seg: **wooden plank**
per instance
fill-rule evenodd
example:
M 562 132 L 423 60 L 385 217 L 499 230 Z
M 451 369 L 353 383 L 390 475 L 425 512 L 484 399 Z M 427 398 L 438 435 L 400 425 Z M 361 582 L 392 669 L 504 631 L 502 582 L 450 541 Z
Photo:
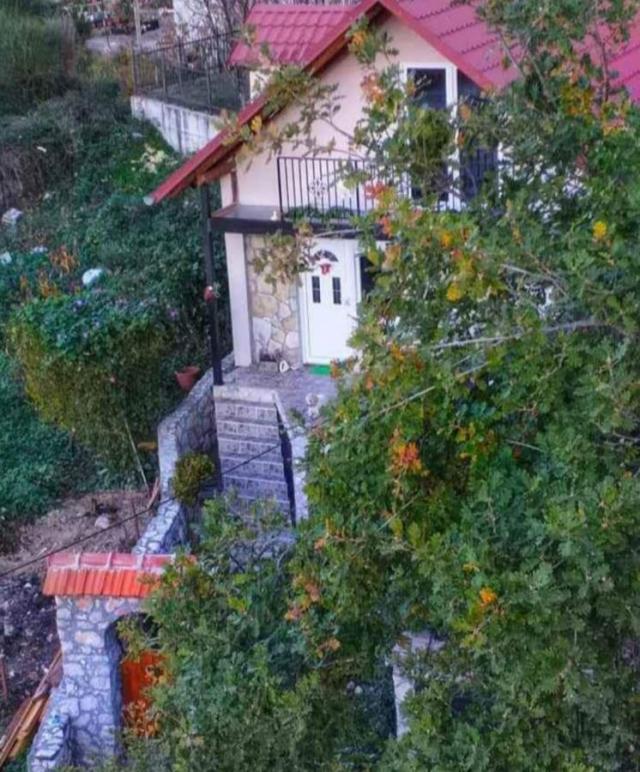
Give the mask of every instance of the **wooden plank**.
M 17 757 L 25 748 L 38 727 L 48 701 L 51 690 L 59 684 L 63 674 L 62 661 L 62 653 L 58 650 L 47 672 L 41 680 L 33 695 L 25 699 L 16 712 L 0 742 L 0 770 L 9 761 Z

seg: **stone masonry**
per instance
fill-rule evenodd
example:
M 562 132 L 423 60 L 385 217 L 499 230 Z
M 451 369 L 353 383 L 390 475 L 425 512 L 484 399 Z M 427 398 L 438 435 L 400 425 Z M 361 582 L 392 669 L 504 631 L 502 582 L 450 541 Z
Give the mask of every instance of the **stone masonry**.
M 134 549 L 138 561 L 168 559 L 170 552 L 187 543 L 191 511 L 171 499 L 171 482 L 177 461 L 188 451 L 213 452 L 216 439 L 216 404 L 219 410 L 218 430 L 223 479 L 248 499 L 274 497 L 285 511 L 292 504 L 291 514 L 299 521 L 308 515 L 301 462 L 306 442 L 305 432 L 291 424 L 288 415 L 290 408 L 299 411 L 309 404 L 306 399 L 309 393 L 333 391 L 332 383 L 309 375 L 302 369 L 282 375 L 239 369 L 228 375 L 225 386 L 213 388 L 211 372 L 206 373 L 179 407 L 159 425 L 158 434 L 162 504 Z M 120 666 L 122 654 L 116 627 L 119 619 L 142 612 L 140 598 L 96 593 L 88 587 L 86 593 L 70 598 L 55 590 L 58 630 L 63 656 L 63 676 L 61 684 L 53 693 L 29 756 L 29 771 L 34 772 L 63 768 L 71 763 L 91 766 L 92 759 L 117 754 L 122 717 Z M 285 431 L 290 443 L 292 472 L 287 479 L 280 441 L 280 430 Z M 119 561 L 133 560 L 132 556 L 116 556 Z M 260 450 L 268 451 L 257 458 L 251 458 Z
M 178 546 L 186 544 L 188 537 L 188 526 L 191 515 L 189 508 L 171 498 L 171 484 L 176 464 L 182 456 L 191 451 L 213 454 L 216 435 L 213 390 L 213 375 L 210 369 L 197 383 L 179 407 L 162 421 L 158 428 L 158 449 L 161 485 L 160 496 L 161 503 L 155 516 L 149 524 L 133 551 L 138 554 L 170 552 Z
M 39 772 L 66 767 L 71 762 L 90 766 L 93 757 L 107 757 L 117 752 L 119 732 L 121 728 L 121 695 L 119 667 L 122 653 L 116 632 L 116 622 L 124 616 L 141 613 L 141 600 L 136 598 L 106 598 L 85 596 L 80 598 L 57 597 L 57 625 L 63 656 L 63 680 L 52 695 L 40 728 L 32 745 L 28 763 L 30 772 Z M 160 423 L 158 430 L 158 447 L 161 483 L 161 505 L 133 550 L 137 555 L 168 553 L 187 543 L 191 510 L 171 498 L 171 482 L 177 461 L 188 451 L 213 452 L 215 440 L 215 421 L 212 372 L 208 370 L 177 409 Z
M 271 499 L 283 513 L 292 514 L 292 492 L 288 487 L 281 435 L 285 428 L 280 422 L 273 392 L 267 389 L 253 388 L 241 388 L 231 385 L 215 386 L 217 434 L 222 477 L 225 491 L 233 491 L 239 503 L 248 503 L 261 499 Z M 292 484 L 291 458 L 289 460 L 290 484 Z
M 99 757 L 114 755 L 118 749 L 118 734 L 121 728 L 122 703 L 119 666 L 123 654 L 116 631 L 117 621 L 122 617 L 140 612 L 140 599 L 100 598 L 65 598 L 56 598 L 59 637 L 63 654 L 64 674 L 62 682 L 51 698 L 42 726 L 51 728 L 53 743 L 46 736 L 34 744 L 28 761 L 31 772 L 58 768 L 72 760 L 74 764 L 89 765 Z M 67 743 L 60 731 L 61 726 L 67 728 L 66 735 Z
M 253 343 L 253 360 L 257 363 L 266 357 L 277 360 L 285 359 L 292 368 L 301 367 L 302 357 L 297 287 L 295 283 L 278 283 L 274 286 L 255 270 L 253 263 L 253 256 L 256 250 L 264 245 L 264 237 L 252 236 L 245 236 L 245 249 L 248 265 L 249 296 Z

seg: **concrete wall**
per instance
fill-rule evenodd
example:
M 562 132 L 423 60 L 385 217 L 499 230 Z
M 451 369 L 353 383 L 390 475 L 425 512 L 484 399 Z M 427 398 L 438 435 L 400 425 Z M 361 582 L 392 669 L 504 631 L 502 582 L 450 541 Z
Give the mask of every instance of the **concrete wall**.
M 199 150 L 218 133 L 220 126 L 219 118 L 210 114 L 193 110 L 146 96 L 132 96 L 130 100 L 133 117 L 151 122 L 159 131 L 168 144 L 177 152 L 186 155 L 191 154 Z

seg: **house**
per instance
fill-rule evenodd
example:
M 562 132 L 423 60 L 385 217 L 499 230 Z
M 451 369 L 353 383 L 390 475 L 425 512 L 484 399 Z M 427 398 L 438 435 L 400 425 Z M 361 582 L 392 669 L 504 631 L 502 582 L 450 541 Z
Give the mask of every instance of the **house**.
M 299 65 L 328 85 L 336 84 L 342 107 L 329 124 L 319 119 L 311 127 L 321 146 L 333 142 L 332 152 L 318 156 L 299 146 L 274 157 L 265 152 L 252 155 L 250 164 L 242 157 L 243 139 L 223 131 L 173 173 L 146 200 L 153 205 L 193 187 L 200 188 L 207 285 L 214 286 L 211 234 L 224 233 L 233 336 L 234 372 L 223 381 L 217 331 L 215 291 L 208 290 L 218 441 L 223 485 L 241 491 L 248 498 L 274 494 L 284 504 L 289 499 L 293 519 L 305 514 L 304 484 L 295 475 L 293 460 L 304 453 L 303 441 L 289 436 L 281 453 L 266 443 L 265 432 L 276 438 L 278 421 L 285 430 L 291 407 L 312 403 L 332 394 L 326 378 L 314 383 L 313 374 L 322 366 L 351 356 L 350 339 L 356 325 L 358 308 L 371 280 L 350 215 L 363 213 L 374 206 L 364 185 L 344 186 L 345 157 L 353 168 L 362 163 L 348 139 L 365 106 L 360 65 L 348 48 L 352 25 L 364 16 L 391 38 L 400 70 L 413 79 L 421 104 L 438 109 L 457 103 L 457 99 L 504 87 L 516 77 L 516 68 L 505 68 L 501 41 L 477 16 L 473 6 L 449 0 L 363 0 L 354 6 L 256 5 L 246 19 L 256 32 L 256 46 L 238 43 L 230 56 L 233 65 L 252 66 L 262 44 L 267 44 L 276 63 Z M 295 216 L 303 211 L 313 228 L 312 269 L 274 286 L 254 266 L 268 234 L 293 233 Z M 460 158 L 457 191 L 444 190 L 438 199 L 441 206 L 459 210 L 496 165 L 496 151 L 479 149 L 466 159 Z M 611 66 L 634 98 L 640 100 L 640 18 L 627 44 L 619 48 Z M 265 96 L 258 94 L 237 116 L 240 127 L 289 124 L 296 119 L 298 107 L 289 105 L 270 112 Z M 212 213 L 209 185 L 220 183 L 222 207 Z M 276 362 L 287 375 L 277 379 L 259 367 L 263 361 Z M 269 429 L 260 419 L 265 403 L 276 409 Z M 411 183 L 403 193 L 414 196 Z M 275 463 L 267 468 L 266 458 Z
M 366 284 L 356 233 L 316 240 L 317 267 L 301 276 L 300 282 L 269 287 L 251 264 L 267 233 L 291 232 L 293 215 L 301 210 L 326 211 L 337 208 L 358 213 L 371 206 L 363 189 L 346 190 L 337 178 L 353 148 L 338 131 L 319 120 L 314 128 L 321 143 L 335 139 L 335 152 L 322 157 L 308 157 L 303 149 L 272 158 L 263 153 L 248 163 L 238 157 L 243 143 L 228 141 L 223 131 L 165 181 L 148 199 L 155 204 L 188 188 L 220 181 L 223 208 L 210 214 L 210 229 L 224 233 L 231 303 L 235 364 L 245 368 L 265 358 L 283 359 L 291 366 L 328 363 L 352 354 L 348 342 Z M 327 83 L 338 83 L 343 106 L 335 118 L 336 127 L 350 133 L 362 112 L 361 72 L 354 56 L 347 49 L 349 28 L 363 15 L 387 31 L 397 52 L 397 62 L 419 85 L 419 97 L 432 108 L 449 106 L 461 97 L 504 87 L 517 73 L 503 66 L 503 49 L 499 40 L 476 15 L 473 6 L 444 0 L 365 0 L 354 6 L 256 5 L 246 20 L 256 31 L 256 47 L 238 43 L 231 55 L 232 65 L 254 65 L 259 44 L 267 44 L 276 62 L 303 66 Z M 640 24 L 636 25 L 631 41 L 611 64 L 632 94 L 640 99 Z M 247 125 L 264 111 L 264 99 L 258 96 L 239 113 L 239 125 Z M 476 182 L 496 164 L 492 154 L 485 154 L 470 172 L 471 182 Z M 292 120 L 292 107 L 268 119 L 280 123 Z M 462 202 L 450 200 L 445 202 L 456 209 Z M 318 231 L 326 229 L 326 224 L 317 224 Z

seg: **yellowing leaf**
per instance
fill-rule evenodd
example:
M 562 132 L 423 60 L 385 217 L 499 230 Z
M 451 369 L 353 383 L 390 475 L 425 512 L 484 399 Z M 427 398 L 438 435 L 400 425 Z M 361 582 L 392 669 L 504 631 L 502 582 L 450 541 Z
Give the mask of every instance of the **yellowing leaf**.
M 454 282 L 448 287 L 446 295 L 447 299 L 451 302 L 455 302 L 459 301 L 462 297 L 462 291 L 458 283 Z

